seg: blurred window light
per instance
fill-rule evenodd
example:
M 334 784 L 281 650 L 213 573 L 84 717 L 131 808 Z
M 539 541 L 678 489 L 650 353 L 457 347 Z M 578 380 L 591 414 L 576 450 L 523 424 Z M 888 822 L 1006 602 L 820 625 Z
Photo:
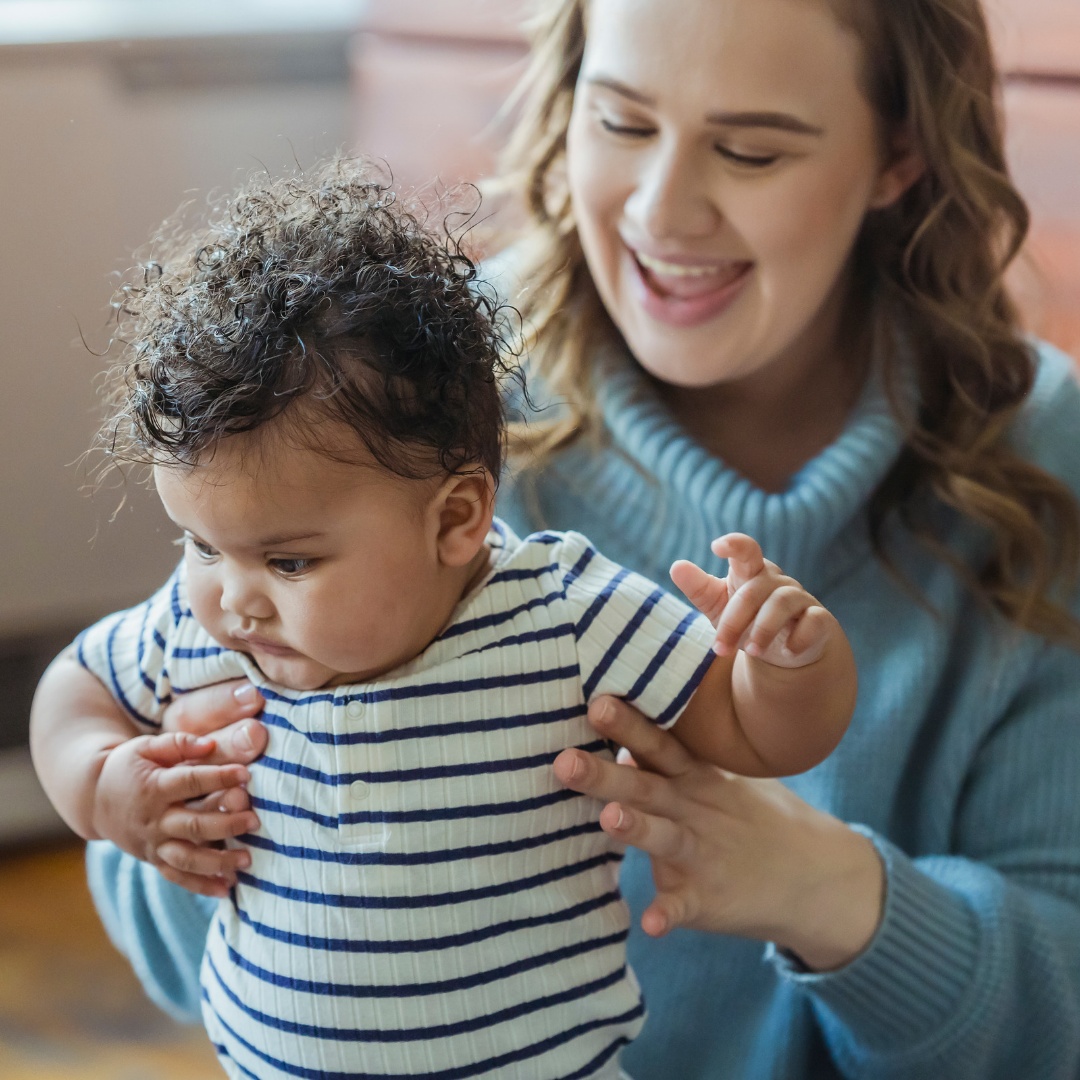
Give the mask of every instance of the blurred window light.
M 64 44 L 87 42 L 116 42 L 165 38 L 277 36 L 347 32 L 358 25 L 367 6 L 366 0 L 228 0 L 111 0 L 0 0 L 0 46 Z

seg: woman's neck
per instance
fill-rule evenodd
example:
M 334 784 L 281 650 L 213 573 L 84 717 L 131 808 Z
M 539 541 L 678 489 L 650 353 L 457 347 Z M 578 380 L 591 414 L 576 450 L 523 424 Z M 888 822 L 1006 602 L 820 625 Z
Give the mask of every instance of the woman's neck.
M 658 383 L 658 393 L 672 414 L 696 442 L 759 488 L 772 493 L 786 490 L 793 475 L 839 437 L 860 394 L 868 370 L 869 334 L 841 317 L 843 305 L 838 303 L 836 317 L 822 320 L 818 327 L 757 374 L 737 382 L 690 388 Z

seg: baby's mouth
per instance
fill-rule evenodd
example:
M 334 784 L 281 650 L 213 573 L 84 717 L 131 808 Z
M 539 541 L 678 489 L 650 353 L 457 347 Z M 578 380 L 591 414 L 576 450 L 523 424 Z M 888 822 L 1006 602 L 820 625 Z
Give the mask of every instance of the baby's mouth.
M 234 639 L 240 643 L 242 649 L 259 651 L 273 656 L 286 656 L 296 654 L 294 649 L 256 634 L 234 634 Z

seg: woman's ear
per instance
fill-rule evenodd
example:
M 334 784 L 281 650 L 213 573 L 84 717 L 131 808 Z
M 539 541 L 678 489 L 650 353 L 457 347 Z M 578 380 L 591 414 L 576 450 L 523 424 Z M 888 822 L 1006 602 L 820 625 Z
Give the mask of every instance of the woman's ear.
M 487 470 L 480 471 L 453 475 L 446 480 L 437 493 L 433 507 L 438 517 L 437 548 L 440 562 L 444 565 L 457 567 L 467 565 L 481 548 L 491 526 L 494 508 L 495 485 Z
M 925 159 L 915 144 L 914 134 L 906 124 L 892 138 L 887 149 L 887 156 L 874 188 L 870 203 L 870 209 L 885 209 L 895 204 L 926 171 Z

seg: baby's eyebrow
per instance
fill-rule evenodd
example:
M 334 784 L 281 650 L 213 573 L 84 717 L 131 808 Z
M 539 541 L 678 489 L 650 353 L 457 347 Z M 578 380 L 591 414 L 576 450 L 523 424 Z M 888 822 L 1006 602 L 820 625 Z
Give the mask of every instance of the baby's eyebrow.
M 321 532 L 312 532 L 301 534 L 283 534 L 275 535 L 257 540 L 255 546 L 273 548 L 301 541 L 321 538 L 326 534 Z

